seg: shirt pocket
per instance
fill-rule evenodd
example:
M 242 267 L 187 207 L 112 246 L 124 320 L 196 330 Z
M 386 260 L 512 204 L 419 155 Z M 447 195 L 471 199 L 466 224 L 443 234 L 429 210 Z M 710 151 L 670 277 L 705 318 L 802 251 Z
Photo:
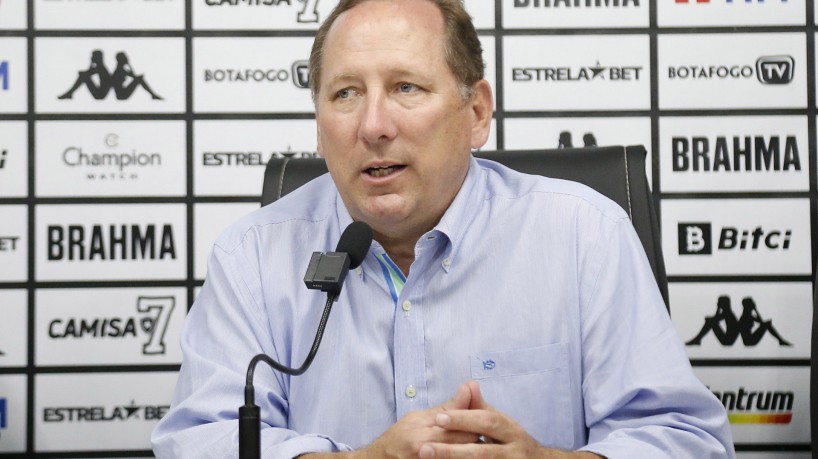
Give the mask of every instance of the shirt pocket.
M 563 343 L 556 343 L 530 348 L 483 352 L 470 356 L 471 377 L 479 382 L 484 400 L 498 410 L 514 419 L 534 438 L 544 446 L 558 448 L 571 448 L 574 442 L 572 432 L 573 416 L 580 414 L 571 412 L 570 393 L 570 381 L 567 351 Z

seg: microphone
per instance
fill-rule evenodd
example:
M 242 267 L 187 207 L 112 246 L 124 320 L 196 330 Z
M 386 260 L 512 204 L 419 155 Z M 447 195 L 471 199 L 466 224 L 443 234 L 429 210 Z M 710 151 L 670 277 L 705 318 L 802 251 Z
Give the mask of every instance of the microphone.
M 349 270 L 356 268 L 361 264 L 372 242 L 372 230 L 366 223 L 358 221 L 352 223 L 345 229 L 340 238 L 335 251 L 324 254 L 320 252 L 313 253 L 304 278 L 305 285 L 311 289 L 318 289 L 337 296 L 341 290 L 343 282 Z
M 318 350 L 331 309 L 332 305 L 337 299 L 348 271 L 360 266 L 368 251 L 373 237 L 372 229 L 365 222 L 354 222 L 345 229 L 340 238 L 335 251 L 324 254 L 320 252 L 313 253 L 304 278 L 305 285 L 311 289 L 317 289 L 327 292 L 327 301 L 311 348 L 303 364 L 297 369 L 284 366 L 265 354 L 258 354 L 251 361 L 248 367 L 245 390 L 245 404 L 239 408 L 239 458 L 244 459 L 253 459 L 260 458 L 260 409 L 254 402 L 253 378 L 255 366 L 259 361 L 263 361 L 278 371 L 295 376 L 303 374 L 311 364 Z

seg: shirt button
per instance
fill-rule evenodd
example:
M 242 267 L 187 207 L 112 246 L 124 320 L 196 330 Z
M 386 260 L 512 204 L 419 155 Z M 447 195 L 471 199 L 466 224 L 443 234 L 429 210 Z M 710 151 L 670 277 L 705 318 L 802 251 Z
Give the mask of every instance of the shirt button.
M 405 300 L 402 304 L 402 309 L 407 312 L 408 312 L 411 310 L 412 306 L 411 302 L 409 300 Z
M 448 268 L 451 264 L 451 258 L 449 257 L 445 257 L 443 261 L 443 266 Z
M 362 268 L 363 267 L 359 266 L 355 269 L 356 274 L 359 276 L 363 275 L 362 274 Z
M 414 398 L 416 395 L 416 389 L 411 385 L 410 385 L 406 388 L 405 392 L 406 396 L 410 398 Z

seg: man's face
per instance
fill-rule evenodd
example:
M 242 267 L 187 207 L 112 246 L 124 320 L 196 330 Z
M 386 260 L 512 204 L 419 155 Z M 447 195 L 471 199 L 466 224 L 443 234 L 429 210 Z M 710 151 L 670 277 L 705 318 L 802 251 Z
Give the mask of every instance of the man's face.
M 492 109 L 490 89 L 485 81 L 476 84 L 475 95 L 469 102 L 462 99 L 457 81 L 444 59 L 443 51 L 444 35 L 442 15 L 432 3 L 414 0 L 402 1 L 370 1 L 357 6 L 341 15 L 333 25 L 325 42 L 316 108 L 319 153 L 326 159 L 329 170 L 352 217 L 369 223 L 378 235 L 396 238 L 418 237 L 437 223 L 460 188 L 467 172 L 471 148 L 481 147 L 487 138 Z

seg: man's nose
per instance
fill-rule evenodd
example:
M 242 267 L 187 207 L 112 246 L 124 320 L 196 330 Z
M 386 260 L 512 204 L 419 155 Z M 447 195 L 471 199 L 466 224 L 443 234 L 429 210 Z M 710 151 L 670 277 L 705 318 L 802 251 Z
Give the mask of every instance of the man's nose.
M 397 127 L 395 123 L 394 110 L 385 94 L 374 93 L 370 92 L 367 97 L 360 123 L 359 130 L 360 137 L 369 144 L 375 144 L 394 139 L 397 133 Z

